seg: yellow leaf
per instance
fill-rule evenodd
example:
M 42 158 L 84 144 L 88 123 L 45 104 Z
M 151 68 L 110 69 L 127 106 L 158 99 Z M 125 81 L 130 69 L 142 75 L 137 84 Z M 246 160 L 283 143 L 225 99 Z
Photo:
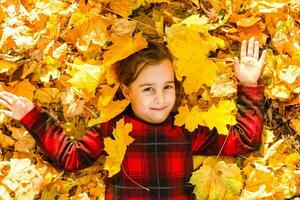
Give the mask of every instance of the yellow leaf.
M 291 126 L 296 132 L 299 136 L 300 134 L 300 120 L 298 119 L 292 119 L 290 122 Z
M 185 128 L 191 132 L 196 129 L 201 122 L 200 122 L 202 119 L 200 110 L 198 106 L 194 106 L 190 111 L 187 105 L 186 105 L 178 108 L 178 113 L 175 117 L 174 125 L 182 126 L 185 125 Z
M 275 85 L 271 90 L 271 95 L 275 97 L 276 98 L 282 99 L 286 99 L 289 98 L 291 92 L 285 85 L 281 84 L 277 85 Z
M 80 50 L 83 51 L 87 51 L 90 44 L 91 43 L 101 46 L 102 46 L 106 43 L 108 38 L 107 27 L 111 24 L 110 20 L 97 14 L 92 12 L 84 13 L 78 11 L 74 13 L 73 13 L 69 22 L 69 30 L 63 33 L 61 37 L 67 41 L 71 43 L 76 43 L 76 47 Z
M 221 74 L 223 75 L 218 76 L 215 80 L 211 87 L 210 92 L 210 94 L 214 97 L 228 97 L 232 95 L 237 92 L 236 88 L 236 84 L 235 86 L 233 79 L 232 81 L 226 74 Z
M 182 25 L 174 25 L 171 27 L 166 29 L 168 47 L 174 57 L 174 64 L 176 77 L 180 81 L 185 77 L 183 84 L 184 89 L 185 93 L 190 94 L 198 91 L 203 84 L 210 86 L 213 82 L 216 77 L 217 68 L 218 68 L 216 64 L 208 58 L 208 54 L 210 50 L 214 50 L 213 47 L 214 41 L 200 36 L 198 32 L 194 31 L 189 28 Z
M 250 16 L 252 17 L 243 18 L 236 22 L 238 23 L 235 23 L 239 26 L 244 27 L 249 27 L 255 24 L 262 19 L 258 17 Z
M 260 152 L 263 154 L 265 154 L 267 151 L 269 147 L 270 143 L 272 143 L 274 140 L 274 136 L 275 138 L 273 131 L 274 130 L 268 130 L 264 129 L 263 131 L 262 138 L 262 145 L 260 147 Z
M 227 100 L 225 101 L 220 101 L 218 105 L 217 106 L 213 105 L 208 111 L 209 112 L 203 112 L 201 116 L 202 118 L 203 124 L 200 125 L 208 126 L 211 130 L 215 127 L 218 131 L 219 134 L 222 134 L 227 135 L 229 131 L 226 126 L 227 125 L 232 125 L 236 124 L 236 118 L 234 114 L 233 115 L 233 111 L 235 111 L 236 107 L 235 103 L 232 101 Z
M 2 148 L 7 148 L 14 145 L 15 143 L 15 142 L 12 138 L 8 136 L 3 134 L 1 130 L 0 131 L 0 144 Z
M 32 136 L 23 128 L 8 127 L 10 128 L 8 129 L 12 132 L 12 136 L 10 136 L 16 140 L 16 141 L 14 145 L 15 146 L 15 150 L 21 152 L 25 152 L 29 153 L 34 147 L 36 143 Z
M 47 83 L 51 80 L 53 79 L 57 79 L 59 78 L 61 73 L 58 69 L 61 65 L 61 63 L 57 62 L 59 61 L 55 59 L 50 56 L 44 56 L 44 62 L 46 63 L 46 67 L 40 68 L 39 69 L 38 73 L 42 82 Z
M 184 19 L 181 23 L 193 29 L 194 32 L 196 30 L 197 32 L 206 33 L 208 32 L 210 24 L 209 22 L 209 18 L 208 18 L 204 15 L 200 17 L 200 15 L 198 14 L 196 15 L 192 15 Z
M 5 91 L 6 90 L 12 93 L 13 93 L 18 96 L 21 96 L 26 97 L 30 100 L 33 100 L 34 92 L 36 90 L 34 86 L 27 80 L 29 79 L 26 79 L 22 81 L 17 83 L 13 86 L 9 87 L 5 87 Z
M 233 195 L 235 194 L 239 194 L 243 186 L 243 179 L 241 175 L 241 170 L 237 167 L 236 163 L 227 164 L 223 161 L 219 161 L 208 158 L 210 159 L 209 163 L 204 161 L 200 169 L 192 173 L 192 177 L 190 179 L 191 184 L 195 185 L 194 192 L 198 200 L 214 199 L 216 200 L 220 199 L 224 199 L 224 196 L 228 193 Z
M 39 102 L 44 103 L 58 102 L 59 100 L 59 89 L 55 88 L 48 88 L 44 87 L 46 88 L 41 88 L 36 90 L 35 97 Z
M 259 185 L 259 187 L 257 191 L 252 192 L 244 189 L 241 194 L 240 199 L 241 200 L 251 200 L 264 199 L 264 197 L 268 197 L 272 195 L 272 192 L 267 192 L 266 189 L 266 185 Z
M 112 100 L 115 94 L 119 87 L 120 86 L 116 84 L 114 87 L 111 87 L 107 85 L 102 85 L 100 91 L 100 95 L 98 103 L 99 107 L 104 107 L 108 105 Z
M 263 158 L 264 161 L 266 161 L 272 156 L 277 153 L 278 148 L 279 148 L 284 141 L 285 140 L 281 139 L 279 140 L 270 147 L 265 154 Z
M 255 200 L 256 199 L 267 197 L 271 197 L 274 193 L 274 189 L 275 191 L 278 187 L 278 180 L 274 175 L 273 171 L 271 171 L 268 167 L 263 165 L 256 162 L 254 162 L 252 172 L 251 170 L 249 174 L 246 174 L 247 176 L 246 184 L 241 194 L 241 197 L 245 200 L 248 195 L 255 196 Z
M 59 47 L 54 50 L 52 56 L 57 59 L 59 59 L 67 53 L 67 51 L 68 45 L 65 43 L 63 43 L 63 44 L 59 46 Z
M 208 156 L 194 155 L 193 156 L 193 168 L 194 170 L 202 164 L 203 162 L 207 157 Z
M 278 9 L 282 8 L 287 5 L 287 2 L 289 1 L 281 1 L 284 3 L 265 1 L 258 1 L 257 4 L 258 2 L 259 12 L 262 13 L 274 13 L 278 12 Z
M 9 62 L 5 60 L 0 60 L 0 73 L 2 73 L 6 72 L 10 69 L 13 68 L 13 69 L 17 67 L 17 64 L 15 63 Z
M 93 92 L 98 85 L 100 84 L 103 79 L 105 73 L 105 69 L 104 67 L 100 65 L 96 65 L 85 63 L 83 63 L 79 61 L 75 61 L 74 64 L 68 63 L 68 65 L 72 68 L 70 68 L 66 71 L 73 77 L 67 81 L 73 85 L 71 86 L 73 86 L 79 89 L 85 89 L 89 92 Z M 78 64 L 75 62 L 79 62 Z
M 147 3 L 170 3 L 170 0 L 146 0 Z
M 201 6 L 199 4 L 199 0 L 191 0 L 197 7 Z
M 127 123 L 126 125 L 123 118 L 117 122 L 117 126 L 116 127 L 112 133 L 115 139 L 109 138 L 104 138 L 104 150 L 109 154 L 106 158 L 106 160 L 104 168 L 105 169 L 109 171 L 109 177 L 111 177 L 120 171 L 120 167 L 121 165 L 126 152 L 127 146 L 132 143 L 134 139 L 133 138 L 129 136 L 129 134 L 132 130 L 132 125 Z
M 288 68 L 285 68 L 281 70 L 279 75 L 280 79 L 284 81 L 289 84 L 291 84 L 295 82 L 300 75 L 300 67 L 295 65 L 289 65 Z
M 110 8 L 119 15 L 120 15 L 125 18 L 131 15 L 132 11 L 136 9 L 141 6 L 144 2 L 144 0 L 141 1 L 137 0 L 110 0 Z
M 88 125 L 89 127 L 94 125 L 106 122 L 113 118 L 119 114 L 123 111 L 124 111 L 127 106 L 128 106 L 130 102 L 127 100 L 122 100 L 120 101 L 113 101 L 108 105 L 106 107 L 102 107 L 100 103 L 100 106 L 98 103 L 98 109 L 100 112 L 100 117 L 99 117 L 95 119 L 91 119 L 88 123 Z
M 146 47 L 147 45 L 146 39 L 140 34 L 138 34 L 133 38 L 129 35 L 125 35 L 121 37 L 115 35 L 112 39 L 113 45 L 110 46 L 103 56 L 104 58 L 103 62 L 105 66 L 109 66 L 118 61 L 125 58 L 134 53 Z

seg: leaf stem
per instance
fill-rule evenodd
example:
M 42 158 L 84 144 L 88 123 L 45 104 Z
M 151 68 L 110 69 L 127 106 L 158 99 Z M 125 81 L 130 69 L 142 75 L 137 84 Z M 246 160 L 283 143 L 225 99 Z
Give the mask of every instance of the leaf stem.
M 128 179 L 131 181 L 135 184 L 144 189 L 148 191 L 150 191 L 150 189 L 141 185 L 140 184 L 136 182 L 128 176 L 123 167 L 123 165 L 121 165 L 122 170 Z

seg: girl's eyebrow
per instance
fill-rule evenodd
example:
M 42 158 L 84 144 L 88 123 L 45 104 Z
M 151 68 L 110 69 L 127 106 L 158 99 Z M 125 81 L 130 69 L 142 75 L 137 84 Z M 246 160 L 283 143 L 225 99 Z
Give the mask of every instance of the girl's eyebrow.
M 153 83 L 146 83 L 139 85 L 139 87 L 152 86 L 156 84 Z M 165 82 L 165 84 L 173 84 L 176 82 L 172 81 L 169 81 Z

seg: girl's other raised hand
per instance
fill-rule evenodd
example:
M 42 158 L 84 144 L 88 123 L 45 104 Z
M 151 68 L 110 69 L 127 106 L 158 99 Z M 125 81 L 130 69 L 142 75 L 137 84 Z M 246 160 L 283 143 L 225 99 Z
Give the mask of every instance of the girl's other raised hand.
M 0 109 L 0 113 L 1 113 L 8 117 L 12 118 L 16 120 L 21 120 L 27 113 L 33 109 L 34 105 L 30 100 L 26 98 L 21 96 L 17 96 L 11 93 L 4 91 L 2 92 L 0 92 L 0 104 L 6 108 L 7 109 Z
M 241 84 L 248 85 L 257 85 L 257 82 L 259 78 L 266 58 L 266 50 L 263 51 L 260 58 L 259 57 L 259 42 L 251 38 L 248 42 L 248 46 L 246 40 L 243 41 L 241 47 L 240 62 L 237 57 L 236 59 L 235 57 L 234 63 L 234 67 L 236 76 L 239 80 Z

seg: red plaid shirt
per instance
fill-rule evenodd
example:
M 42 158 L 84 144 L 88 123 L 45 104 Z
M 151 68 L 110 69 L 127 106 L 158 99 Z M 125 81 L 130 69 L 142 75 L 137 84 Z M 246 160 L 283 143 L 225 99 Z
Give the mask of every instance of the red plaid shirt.
M 245 86 L 239 85 L 238 89 L 237 108 L 238 106 L 237 124 L 231 127 L 229 136 L 218 135 L 216 129 L 210 130 L 206 127 L 199 126 L 192 134 L 183 128 L 173 125 L 173 119 L 171 115 L 165 122 L 158 124 L 151 124 L 140 120 L 132 114 L 126 112 L 111 121 L 102 124 L 100 129 L 93 127 L 85 134 L 81 140 L 71 140 L 64 131 L 56 120 L 37 106 L 24 117 L 21 122 L 36 140 L 38 144 L 45 152 L 48 157 L 52 160 L 54 164 L 67 170 L 75 170 L 88 166 L 103 153 L 103 137 L 111 136 L 115 123 L 119 118 L 124 117 L 126 123 L 132 123 L 133 129 L 130 135 L 135 139 L 133 143 L 128 146 L 122 165 L 121 171 L 107 181 L 106 199 L 128 199 L 132 200 L 169 199 L 175 200 L 194 199 L 194 195 L 192 194 L 193 186 L 188 183 L 193 168 L 192 155 L 207 154 L 218 154 L 221 150 L 223 155 L 238 155 L 258 148 L 260 144 L 263 125 L 263 112 L 264 98 L 262 86 Z

